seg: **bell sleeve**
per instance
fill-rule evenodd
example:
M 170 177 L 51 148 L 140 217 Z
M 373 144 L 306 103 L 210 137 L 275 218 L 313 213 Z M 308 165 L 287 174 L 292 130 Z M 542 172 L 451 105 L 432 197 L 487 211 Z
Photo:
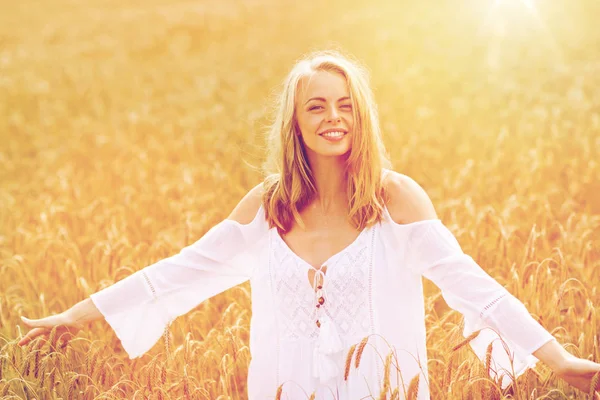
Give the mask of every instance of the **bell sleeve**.
M 457 240 L 448 228 L 438 219 L 416 222 L 408 234 L 406 258 L 409 268 L 428 279 L 441 289 L 442 295 L 449 306 L 464 315 L 464 338 L 468 337 L 476 331 L 481 331 L 469 344 L 479 359 L 485 363 L 487 346 L 492 343 L 492 354 L 489 373 L 491 378 L 497 380 L 502 379 L 502 389 L 506 388 L 512 381 L 511 375 L 515 379 L 539 361 L 532 353 L 555 338 L 534 319 L 523 304 L 481 268 L 469 255 L 464 254 Z
M 253 221 L 245 225 L 233 220 L 226 219 L 214 226 L 194 243 L 182 249 L 179 253 L 148 266 L 115 283 L 91 295 L 91 299 L 114 331 L 131 359 L 141 356 L 153 347 L 165 330 L 175 318 L 188 312 L 205 300 L 250 279 L 256 266 L 255 251 L 258 242 L 267 230 L 267 226 L 261 206 Z

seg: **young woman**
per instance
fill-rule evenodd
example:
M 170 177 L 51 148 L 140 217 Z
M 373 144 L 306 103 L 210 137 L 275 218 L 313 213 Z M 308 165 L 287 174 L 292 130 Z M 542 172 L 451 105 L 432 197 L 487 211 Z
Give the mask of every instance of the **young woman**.
M 392 350 L 400 373 L 390 373 L 390 387 L 400 386 L 401 399 L 411 380 L 419 374 L 419 399 L 429 399 L 422 275 L 439 286 L 448 305 L 465 316 L 464 337 L 480 332 L 469 344 L 483 361 L 488 345 L 494 340 L 491 375 L 506 387 L 510 382 L 507 370 L 518 376 L 541 360 L 575 387 L 588 391 L 593 374 L 600 369 L 600 364 L 571 356 L 528 312 L 522 303 L 480 268 L 471 257 L 463 253 L 457 240 L 439 219 L 426 192 L 410 177 L 390 170 L 379 129 L 377 111 L 366 73 L 357 63 L 335 52 L 316 52 L 298 62 L 287 77 L 279 102 L 279 109 L 271 129 L 265 179 L 241 200 L 229 217 L 210 229 L 202 238 L 175 255 L 150 265 L 79 303 L 63 313 L 37 320 L 23 320 L 32 330 L 20 341 L 21 345 L 57 326 L 64 330 L 81 328 L 83 323 L 104 317 L 119 337 L 130 358 L 140 357 L 156 343 L 170 323 L 208 298 L 250 279 L 252 289 L 251 360 L 248 377 L 248 397 L 253 400 L 272 399 L 282 384 L 282 398 L 303 399 L 315 391 L 317 399 L 343 399 L 378 398 L 383 379 L 385 356 Z M 345 361 L 349 348 L 368 336 L 368 345 L 362 350 L 360 366 L 345 379 Z

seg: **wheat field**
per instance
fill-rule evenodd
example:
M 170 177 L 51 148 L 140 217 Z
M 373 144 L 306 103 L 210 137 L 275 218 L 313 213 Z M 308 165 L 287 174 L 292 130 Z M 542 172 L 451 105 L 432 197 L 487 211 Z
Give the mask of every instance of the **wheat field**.
M 273 96 L 295 60 L 310 50 L 333 48 L 353 54 L 370 69 L 385 141 L 396 170 L 412 177 L 427 190 L 442 221 L 453 231 L 466 253 L 525 304 L 530 313 L 574 356 L 600 361 L 598 325 L 600 266 L 600 29 L 597 22 L 600 4 L 593 0 L 469 0 L 373 1 L 207 0 L 85 1 L 54 0 L 1 2 L 0 11 L 0 398 L 39 399 L 244 399 L 249 355 L 250 287 L 248 282 L 214 297 L 174 322 L 169 332 L 169 356 L 162 340 L 141 358 L 130 360 L 106 321 L 95 322 L 68 343 L 55 336 L 19 347 L 16 343 L 26 332 L 18 317 L 39 318 L 60 312 L 137 270 L 178 252 L 228 215 L 247 190 L 262 180 L 258 168 L 264 155 L 264 132 L 270 120 Z M 463 342 L 460 314 L 448 308 L 436 287 L 425 279 L 430 390 L 433 399 L 586 399 L 592 397 L 568 386 L 540 363 L 503 392 L 487 378 L 485 367 Z

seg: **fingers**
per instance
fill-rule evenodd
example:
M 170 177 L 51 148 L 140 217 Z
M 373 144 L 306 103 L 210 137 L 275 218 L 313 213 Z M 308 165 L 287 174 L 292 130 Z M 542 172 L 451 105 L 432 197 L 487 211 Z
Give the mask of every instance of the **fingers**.
M 58 327 L 60 333 L 62 334 L 67 333 L 67 338 L 72 337 L 75 333 L 83 327 L 78 324 L 69 325 L 62 314 L 59 314 L 39 319 L 31 319 L 21 316 L 21 319 L 27 327 L 32 328 L 18 343 L 18 345 L 22 346 L 27 344 L 40 335 L 47 335 L 54 327 Z
M 25 317 L 21 316 L 21 318 L 25 325 L 32 328 L 39 327 L 51 327 L 64 324 L 64 320 L 60 314 L 58 315 L 54 315 L 39 319 L 29 319 Z
M 27 345 L 28 343 L 36 337 L 46 334 L 48 332 L 47 329 L 41 328 L 34 328 L 25 335 L 18 343 L 19 346 Z

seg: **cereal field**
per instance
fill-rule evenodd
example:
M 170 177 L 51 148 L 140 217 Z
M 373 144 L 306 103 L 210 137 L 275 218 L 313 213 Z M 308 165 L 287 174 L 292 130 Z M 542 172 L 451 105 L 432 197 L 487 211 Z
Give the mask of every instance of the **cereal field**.
M 174 322 L 170 329 L 171 358 L 167 360 L 162 340 L 141 358 L 130 360 L 106 321 L 95 322 L 68 343 L 35 340 L 24 348 L 15 345 L 26 330 L 18 317 L 38 318 L 59 312 L 139 269 L 178 252 L 227 216 L 246 191 L 259 182 L 272 97 L 295 60 L 310 50 L 332 48 L 351 53 L 370 68 L 385 139 L 395 169 L 417 180 L 428 192 L 442 221 L 453 231 L 466 253 L 525 304 L 531 312 L 572 354 L 599 361 L 600 193 L 600 5 L 597 1 L 537 0 L 346 0 L 296 2 L 288 0 L 150 0 L 142 1 L 2 0 L 0 12 L 0 397 L 36 399 L 168 399 L 244 399 L 249 359 L 250 283 L 245 283 L 208 300 Z M 560 381 L 541 362 L 502 394 L 486 376 L 485 367 L 466 345 L 452 351 L 462 340 L 461 315 L 448 308 L 435 285 L 425 280 L 430 388 L 433 399 L 539 399 L 592 398 Z

